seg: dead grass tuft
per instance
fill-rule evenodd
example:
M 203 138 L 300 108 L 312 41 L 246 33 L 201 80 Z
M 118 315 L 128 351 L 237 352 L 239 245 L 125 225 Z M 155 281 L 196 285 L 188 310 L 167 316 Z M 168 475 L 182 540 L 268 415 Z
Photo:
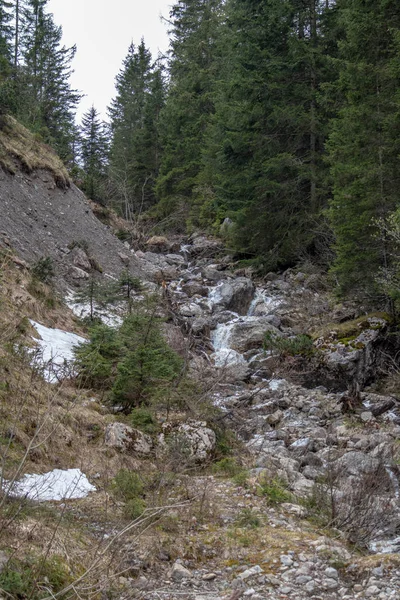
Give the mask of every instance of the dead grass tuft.
M 40 141 L 30 132 L 13 118 L 9 116 L 4 116 L 0 125 L 0 165 L 14 175 L 16 171 L 15 158 L 21 163 L 22 167 L 27 173 L 31 173 L 36 170 L 43 169 L 52 173 L 57 186 L 63 189 L 69 187 L 71 182 L 66 169 L 61 160 L 53 150 L 47 145 Z

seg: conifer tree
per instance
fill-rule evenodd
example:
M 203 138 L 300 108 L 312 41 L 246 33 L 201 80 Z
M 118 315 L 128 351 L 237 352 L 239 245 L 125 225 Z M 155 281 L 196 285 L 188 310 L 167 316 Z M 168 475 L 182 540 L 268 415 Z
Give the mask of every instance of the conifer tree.
M 110 175 L 114 194 L 122 209 L 124 216 L 130 220 L 154 203 L 154 181 L 157 175 L 159 159 L 158 116 L 164 101 L 164 90 L 162 70 L 152 64 L 152 57 L 143 40 L 137 48 L 131 44 L 121 69 L 116 78 L 116 96 L 113 100 L 109 109 L 112 137 L 110 155 Z
M 315 236 L 311 225 L 318 217 L 325 198 L 325 166 L 321 159 L 323 151 L 325 132 L 323 121 L 324 114 L 318 103 L 321 85 L 327 77 L 328 68 L 324 58 L 325 41 L 322 28 L 322 18 L 326 8 L 314 0 L 307 2 L 300 0 L 232 0 L 227 6 L 227 19 L 223 34 L 224 74 L 220 87 L 205 157 L 205 168 L 214 191 L 212 199 L 214 213 L 220 218 L 229 216 L 235 220 L 235 247 L 249 257 L 261 255 L 266 269 L 291 264 L 306 250 L 312 251 Z
M 46 12 L 46 7 L 48 0 L 27 0 L 23 13 L 23 22 L 21 36 L 21 59 L 24 65 L 21 71 L 23 94 L 21 98 L 17 116 L 27 125 L 42 135 L 45 141 L 53 145 L 62 158 L 68 163 L 71 158 L 71 148 L 74 131 L 74 113 L 81 96 L 76 90 L 72 90 L 68 81 L 71 73 L 71 63 L 75 55 L 76 47 L 67 48 L 61 45 L 62 35 L 62 28 L 55 25 L 52 15 Z
M 83 116 L 80 130 L 81 148 L 81 157 L 84 174 L 83 181 L 83 189 L 90 198 L 96 201 L 104 202 L 104 187 L 106 175 L 108 148 L 108 142 L 105 130 L 105 125 L 101 121 L 98 113 L 93 105 Z
M 10 79 L 12 72 L 12 58 L 14 31 L 13 23 L 12 4 L 5 0 L 0 0 L 0 114 L 9 110 L 13 100 L 13 92 Z
M 170 57 L 170 80 L 167 101 L 161 119 L 163 154 L 157 186 L 157 193 L 160 200 L 159 213 L 163 215 L 171 213 L 180 205 L 193 205 L 198 179 L 202 166 L 202 151 L 208 125 L 214 110 L 214 94 L 216 75 L 216 43 L 222 18 L 223 4 L 222 0 L 179 0 L 173 7 L 170 14 L 171 30 Z M 182 226 L 185 222 L 179 217 Z
M 400 187 L 399 157 L 400 153 L 400 62 L 400 5 L 394 0 L 342 0 L 339 4 L 341 17 L 346 36 L 341 46 L 341 57 L 340 89 L 344 97 L 344 104 L 334 124 L 329 144 L 331 167 L 334 188 L 334 196 L 330 206 L 330 215 L 336 238 L 337 259 L 333 269 L 343 292 L 373 292 L 373 282 L 380 267 L 387 268 L 390 261 L 388 242 L 385 236 L 377 235 L 377 219 L 384 217 L 398 205 L 398 191 Z

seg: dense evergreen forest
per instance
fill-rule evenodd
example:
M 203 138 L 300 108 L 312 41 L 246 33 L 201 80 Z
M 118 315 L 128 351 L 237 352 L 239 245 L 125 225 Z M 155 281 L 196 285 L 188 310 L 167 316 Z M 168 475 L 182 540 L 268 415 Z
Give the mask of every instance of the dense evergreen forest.
M 281 269 L 309 259 L 329 270 L 340 291 L 379 302 L 384 298 L 398 299 L 400 216 L 397 211 L 400 188 L 400 4 L 395 0 L 189 0 L 176 2 L 169 15 L 170 49 L 167 58 L 152 57 L 143 40 L 131 45 L 116 77 L 116 94 L 109 107 L 109 122 L 103 124 L 94 106 L 85 114 L 79 127 L 75 125 L 75 111 L 81 95 L 68 84 L 75 49 L 62 46 L 62 31 L 46 8 L 47 0 L 0 0 L 0 107 L 54 146 L 86 193 L 97 202 L 117 208 L 128 220 L 154 219 L 166 230 L 187 231 L 200 227 L 216 232 L 222 231 L 237 256 L 258 266 L 262 270 Z

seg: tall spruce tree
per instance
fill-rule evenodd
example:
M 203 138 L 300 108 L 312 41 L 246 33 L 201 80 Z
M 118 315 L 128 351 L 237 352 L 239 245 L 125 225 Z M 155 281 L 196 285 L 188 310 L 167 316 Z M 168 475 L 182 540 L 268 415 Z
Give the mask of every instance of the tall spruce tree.
M 62 28 L 55 25 L 52 14 L 46 12 L 46 7 L 48 0 L 27 0 L 23 13 L 23 20 L 20 45 L 23 67 L 19 70 L 23 92 L 21 96 L 17 115 L 23 122 L 34 130 L 40 133 L 47 142 L 53 145 L 62 158 L 68 163 L 71 158 L 71 149 L 74 132 L 74 118 L 75 110 L 81 96 L 76 90 L 71 89 L 69 78 L 71 74 L 71 63 L 75 55 L 76 47 L 67 48 L 61 44 L 62 38 Z
M 15 31 L 13 24 L 13 15 L 12 10 L 13 6 L 10 1 L 0 0 L 0 114 L 9 110 L 13 103 L 13 99 L 14 95 L 11 83 L 13 42 Z
M 164 88 L 162 72 L 160 68 L 153 65 L 151 54 L 143 40 L 137 48 L 131 44 L 121 69 L 116 78 L 116 96 L 113 100 L 109 109 L 112 137 L 110 155 L 110 176 L 114 195 L 126 218 L 131 220 L 154 203 L 154 182 L 157 175 L 159 161 L 158 116 L 164 101 Z
M 106 133 L 105 126 L 101 121 L 98 113 L 93 105 L 83 116 L 80 130 L 81 148 L 81 156 L 84 175 L 83 176 L 83 189 L 90 198 L 96 201 L 103 202 L 105 197 L 104 188 L 106 178 L 106 174 L 108 154 L 108 141 Z
M 333 269 L 343 292 L 373 293 L 373 280 L 380 266 L 387 267 L 390 260 L 388 242 L 384 235 L 377 235 L 376 219 L 385 216 L 398 205 L 398 191 L 400 187 L 400 60 L 400 4 L 394 0 L 343 0 L 339 3 L 341 20 L 347 36 L 341 46 L 340 90 L 344 97 L 344 105 L 334 123 L 329 145 L 332 177 L 334 186 L 334 196 L 330 206 L 330 215 L 336 238 L 337 259 Z
M 329 70 L 324 57 L 326 43 L 323 28 L 323 15 L 329 8 L 315 0 L 305 2 L 301 0 L 231 0 L 227 5 L 227 17 L 222 40 L 225 58 L 222 78 L 207 150 L 205 154 L 205 167 L 214 192 L 211 198 L 212 207 L 218 218 L 229 216 L 235 220 L 234 247 L 250 257 L 261 255 L 266 268 L 288 265 L 298 259 L 307 249 L 312 252 L 315 238 L 313 224 L 319 215 L 325 199 L 325 169 L 322 157 L 325 134 L 322 109 L 319 103 L 320 90 Z
M 185 205 L 190 209 L 196 201 L 196 188 L 200 185 L 199 174 L 202 168 L 202 152 L 207 129 L 214 110 L 214 93 L 216 78 L 216 42 L 222 17 L 223 2 L 219 0 L 180 0 L 173 7 L 170 14 L 171 29 L 170 58 L 170 80 L 167 101 L 161 117 L 161 125 L 163 152 L 159 177 L 157 183 L 157 193 L 160 201 L 159 212 L 163 215 L 173 213 L 177 207 Z M 179 222 L 184 225 L 184 221 L 179 216 Z

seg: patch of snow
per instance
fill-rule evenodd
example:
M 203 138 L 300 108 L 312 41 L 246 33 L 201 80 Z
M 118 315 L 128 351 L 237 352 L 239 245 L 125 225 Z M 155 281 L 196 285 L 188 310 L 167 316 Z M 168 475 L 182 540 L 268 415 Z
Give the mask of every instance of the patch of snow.
M 30 322 L 39 334 L 40 339 L 35 339 L 41 350 L 40 362 L 44 368 L 44 378 L 51 383 L 57 382 L 74 359 L 73 349 L 79 344 L 87 341 L 86 339 L 78 335 L 53 328 L 48 328 L 30 319 Z
M 19 482 L 15 482 L 8 491 L 9 496 L 24 498 L 40 502 L 47 501 L 55 501 L 86 498 L 90 492 L 96 491 L 96 487 L 91 484 L 83 473 L 78 469 L 70 469 L 66 470 L 54 469 L 53 471 L 43 474 L 29 474 L 24 476 Z
M 95 317 L 99 318 L 104 324 L 113 327 L 119 327 L 123 321 L 122 317 L 118 313 L 118 306 L 115 307 L 115 311 L 105 310 L 100 306 L 94 302 L 93 312 Z M 77 317 L 82 318 L 90 317 L 91 311 L 90 303 L 79 303 L 75 301 L 74 293 L 71 290 L 64 299 L 67 305 Z

